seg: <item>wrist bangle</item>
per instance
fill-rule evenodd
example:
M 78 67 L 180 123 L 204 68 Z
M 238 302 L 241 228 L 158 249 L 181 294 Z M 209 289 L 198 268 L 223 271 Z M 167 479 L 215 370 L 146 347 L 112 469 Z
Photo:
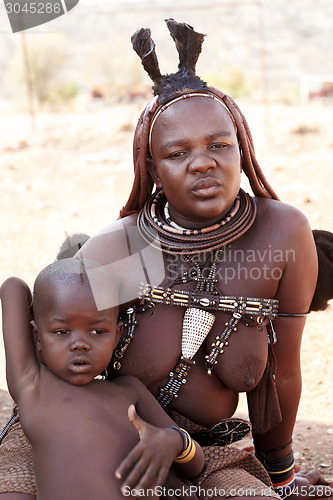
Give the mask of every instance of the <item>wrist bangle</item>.
M 188 439 L 187 436 L 189 436 L 187 432 L 184 430 L 176 426 L 171 426 L 170 429 L 173 429 L 177 431 L 182 435 L 183 441 L 183 447 L 180 453 L 181 454 L 183 453 L 187 446 Z
M 174 462 L 179 463 L 186 463 L 190 461 L 194 456 L 196 452 L 196 447 L 195 443 L 192 439 L 188 432 L 184 429 L 174 426 L 169 427 L 173 429 L 174 429 L 181 433 L 181 434 L 183 438 L 183 447 L 180 453 L 174 458 Z
M 175 457 L 174 462 L 179 463 L 186 463 L 190 461 L 194 458 L 196 451 L 196 446 L 193 440 L 191 440 L 191 443 L 189 452 L 183 457 L 178 457 L 180 456 Z

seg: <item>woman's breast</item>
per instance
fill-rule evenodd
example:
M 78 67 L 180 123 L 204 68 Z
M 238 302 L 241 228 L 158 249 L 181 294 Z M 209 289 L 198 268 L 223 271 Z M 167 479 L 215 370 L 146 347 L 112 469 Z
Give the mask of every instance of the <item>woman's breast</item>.
M 187 386 L 197 395 L 201 390 L 201 386 L 206 388 L 206 392 L 211 388 L 215 393 L 218 388 L 222 391 L 245 392 L 255 387 L 262 377 L 267 361 L 267 337 L 266 328 L 260 333 L 255 326 L 251 328 L 240 323 L 237 330 L 232 332 L 228 340 L 228 345 L 224 347 L 224 352 L 219 355 L 211 377 L 205 368 L 206 356 L 210 353 L 213 343 L 223 330 L 225 323 L 230 318 L 227 314 L 215 312 L 215 322 L 210 332 L 194 357 L 196 364 L 191 368 L 186 389 L 182 387 L 182 393 L 187 392 Z M 182 352 L 182 333 L 185 308 L 176 306 L 158 305 L 151 312 L 138 313 L 134 337 L 121 361 L 122 367 L 119 374 L 132 374 L 139 378 L 155 392 L 167 381 L 169 373 L 174 369 L 178 362 Z M 194 373 L 200 373 L 200 381 L 195 384 L 190 384 L 191 379 L 194 380 Z
M 230 389 L 237 392 L 248 392 L 258 384 L 262 377 L 266 367 L 268 351 L 268 341 L 266 327 L 260 331 L 255 327 L 247 327 L 243 324 L 239 323 L 236 330 L 232 331 L 227 341 L 223 347 L 223 351 L 217 356 L 217 363 L 213 366 L 213 371 L 219 380 Z M 213 328 L 207 338 L 203 346 L 204 355 L 207 356 L 211 353 L 212 345 L 217 339 L 223 330 L 225 326 L 228 316 L 222 315 L 222 318 L 217 318 Z M 226 321 L 222 321 L 224 316 Z

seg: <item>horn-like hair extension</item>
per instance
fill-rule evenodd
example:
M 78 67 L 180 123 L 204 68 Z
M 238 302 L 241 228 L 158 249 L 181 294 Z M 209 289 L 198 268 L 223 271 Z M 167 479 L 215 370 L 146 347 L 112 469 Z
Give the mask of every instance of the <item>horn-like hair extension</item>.
M 145 70 L 154 83 L 158 83 L 162 78 L 160 71 L 158 62 L 155 50 L 155 44 L 151 37 L 151 31 L 148 27 L 147 29 L 141 28 L 132 35 L 131 40 L 133 48 L 140 58 L 143 66 Z
M 185 69 L 189 74 L 195 75 L 195 69 L 197 61 L 201 51 L 205 35 L 194 31 L 193 27 L 185 23 L 177 23 L 173 18 L 165 19 L 166 24 L 175 43 L 179 56 L 179 63 L 178 67 L 180 71 Z

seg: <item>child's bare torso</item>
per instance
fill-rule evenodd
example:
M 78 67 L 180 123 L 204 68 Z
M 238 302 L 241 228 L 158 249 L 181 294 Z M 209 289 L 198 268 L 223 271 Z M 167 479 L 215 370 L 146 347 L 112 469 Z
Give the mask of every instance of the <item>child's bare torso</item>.
M 82 386 L 74 386 L 53 375 L 47 368 L 42 367 L 39 388 L 33 395 L 27 395 L 26 400 L 20 403 L 20 417 L 24 431 L 32 444 L 37 485 L 38 500 L 115 500 L 124 498 L 120 491 L 121 481 L 115 478 L 115 469 L 139 440 L 138 433 L 129 422 L 127 413 L 129 405 L 136 402 L 136 392 L 127 376 L 113 381 L 94 380 L 90 384 Z

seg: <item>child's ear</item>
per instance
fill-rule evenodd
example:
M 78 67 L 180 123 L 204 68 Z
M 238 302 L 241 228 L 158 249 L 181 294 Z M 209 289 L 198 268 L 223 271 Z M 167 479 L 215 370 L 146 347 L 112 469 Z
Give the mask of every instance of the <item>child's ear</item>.
M 41 352 L 41 346 L 38 329 L 34 320 L 33 320 L 29 322 L 32 328 L 32 330 L 33 338 L 35 347 L 38 352 Z
M 122 321 L 118 321 L 117 325 L 116 334 L 116 341 L 118 344 L 122 331 L 123 331 L 124 323 Z
M 157 172 L 155 163 L 153 159 L 149 156 L 147 158 L 147 168 L 158 190 L 162 188 L 162 184 Z

